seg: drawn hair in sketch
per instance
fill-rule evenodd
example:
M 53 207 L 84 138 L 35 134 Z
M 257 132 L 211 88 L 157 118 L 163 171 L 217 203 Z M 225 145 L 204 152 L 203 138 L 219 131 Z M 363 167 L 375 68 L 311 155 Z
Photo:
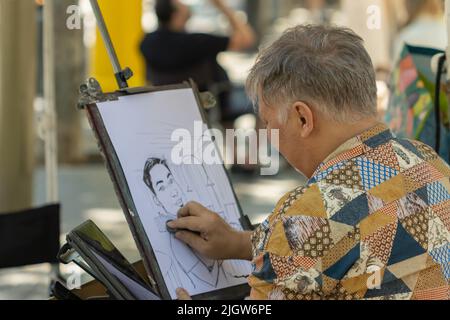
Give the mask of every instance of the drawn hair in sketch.
M 159 158 L 152 157 L 152 158 L 147 159 L 143 171 L 143 180 L 152 193 L 155 204 L 164 209 L 165 212 L 171 214 L 177 214 L 178 210 L 184 206 L 183 193 L 166 161 Z
M 171 171 L 167 164 L 166 160 L 164 160 L 157 158 L 148 158 L 145 164 L 144 170 L 144 174 L 143 178 L 144 182 L 147 186 L 152 192 L 152 193 L 156 195 L 155 190 L 153 186 L 150 172 L 152 168 L 159 164 L 165 166 L 170 173 Z

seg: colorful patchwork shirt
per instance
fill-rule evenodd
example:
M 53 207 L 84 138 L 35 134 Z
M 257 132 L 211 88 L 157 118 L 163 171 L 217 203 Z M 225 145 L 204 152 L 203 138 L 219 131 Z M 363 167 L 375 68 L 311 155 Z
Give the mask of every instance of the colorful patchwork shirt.
M 345 143 L 322 163 L 306 186 L 297 188 L 282 198 L 271 215 L 253 234 L 253 272 L 249 279 L 252 299 L 302 299 L 449 299 L 450 258 L 450 167 L 428 146 L 415 141 L 396 139 L 386 126 L 380 124 Z

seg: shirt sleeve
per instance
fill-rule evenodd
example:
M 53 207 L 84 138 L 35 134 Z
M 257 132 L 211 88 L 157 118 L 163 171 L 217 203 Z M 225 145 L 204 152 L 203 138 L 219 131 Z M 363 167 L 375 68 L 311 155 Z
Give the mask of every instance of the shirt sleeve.
M 194 55 L 199 59 L 206 58 L 214 58 L 221 52 L 226 51 L 229 45 L 230 39 L 229 37 L 220 36 L 205 34 L 198 33 L 196 34 L 191 34 L 190 37 L 189 42 L 190 53 Z
M 250 298 L 258 300 L 312 300 L 345 299 L 362 299 L 367 291 L 368 279 L 373 275 L 367 270 L 368 265 L 378 266 L 376 261 L 368 261 L 372 258 L 368 251 L 368 246 L 360 243 L 361 238 L 359 226 L 352 226 L 341 223 L 336 223 L 328 218 L 325 205 L 322 201 L 322 194 L 318 186 L 313 184 L 303 189 L 298 189 L 291 193 L 285 200 L 280 202 L 268 220 L 257 229 L 252 237 L 253 251 L 253 271 L 247 280 L 252 289 Z M 358 215 L 360 209 L 356 208 L 354 212 L 349 210 L 348 215 Z
M 259 253 L 253 260 L 254 271 L 250 276 L 248 280 L 252 289 L 250 298 L 257 300 L 308 300 L 319 299 L 323 296 L 321 280 L 321 273 L 317 266 L 318 260 L 297 252 L 293 252 L 289 247 L 289 242 L 296 239 L 287 239 L 284 233 L 282 221 L 277 221 L 273 227 L 269 241 L 265 251 Z
M 317 226 L 323 225 L 324 219 L 299 215 L 286 215 L 286 211 L 295 200 L 290 196 L 285 196 L 277 205 L 273 213 L 254 233 L 252 237 L 253 251 L 253 272 L 247 280 L 252 289 L 250 298 L 257 300 L 306 300 L 319 299 L 323 296 L 319 257 L 313 257 L 310 253 L 295 249 L 299 247 L 299 239 L 305 238 L 301 227 Z

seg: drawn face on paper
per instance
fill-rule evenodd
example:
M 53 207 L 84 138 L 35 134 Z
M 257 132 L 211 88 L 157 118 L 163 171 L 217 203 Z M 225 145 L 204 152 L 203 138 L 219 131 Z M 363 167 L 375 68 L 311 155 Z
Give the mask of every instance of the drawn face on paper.
M 181 189 L 177 183 L 171 172 L 165 165 L 161 164 L 157 164 L 151 169 L 149 173 L 151 177 L 152 184 L 154 192 L 154 199 L 157 205 L 163 207 L 167 213 L 173 214 L 177 214 L 178 210 L 184 206 Z

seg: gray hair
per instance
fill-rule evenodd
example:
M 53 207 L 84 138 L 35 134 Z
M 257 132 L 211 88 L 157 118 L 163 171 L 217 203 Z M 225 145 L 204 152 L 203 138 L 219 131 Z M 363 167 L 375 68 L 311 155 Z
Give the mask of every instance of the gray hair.
M 246 85 L 247 92 L 256 107 L 259 95 L 268 106 L 283 105 L 285 110 L 280 110 L 280 119 L 285 121 L 287 114 L 287 106 L 297 101 L 302 101 L 308 104 L 326 116 L 340 122 L 355 122 L 377 114 L 377 92 L 375 72 L 371 59 L 364 47 L 363 40 L 350 29 L 332 26 L 302 25 L 286 30 L 283 35 L 271 45 L 261 50 L 255 64 L 251 70 Z

